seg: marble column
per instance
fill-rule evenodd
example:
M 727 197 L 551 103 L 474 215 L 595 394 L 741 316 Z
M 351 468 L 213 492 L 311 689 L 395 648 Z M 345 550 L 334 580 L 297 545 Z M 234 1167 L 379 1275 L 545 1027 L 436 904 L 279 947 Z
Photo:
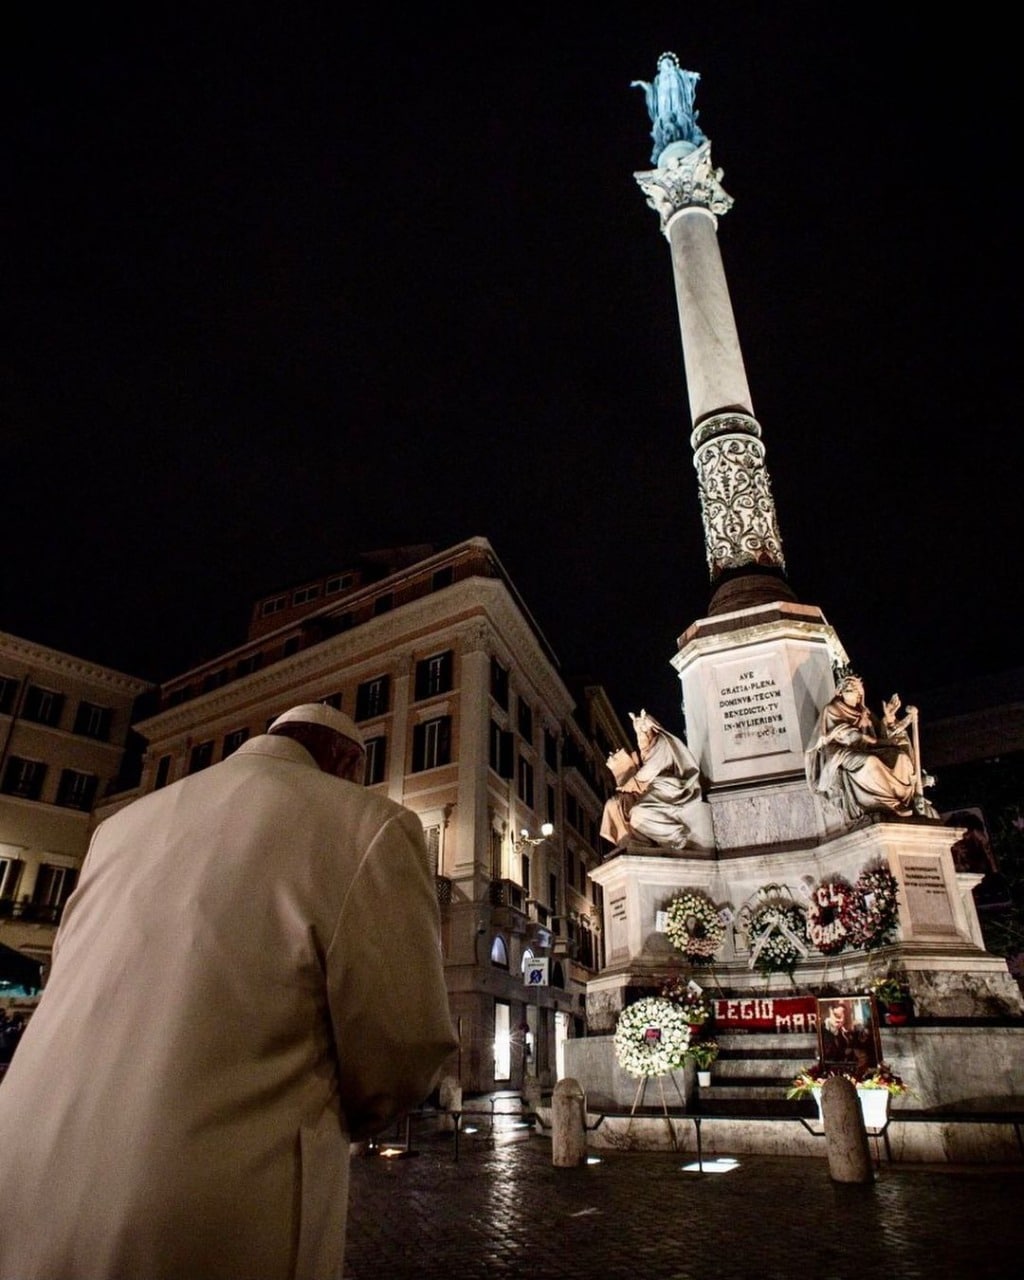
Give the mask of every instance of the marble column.
M 717 218 L 732 206 L 732 198 L 720 187 L 721 170 L 712 169 L 709 140 L 698 145 L 676 141 L 660 154 L 657 169 L 634 174 L 651 207 L 659 213 L 662 232 L 670 243 L 693 431 L 691 437 L 705 536 L 705 549 L 712 584 L 728 571 L 768 570 L 784 576 L 785 565 L 759 425 L 755 418 L 717 238 Z

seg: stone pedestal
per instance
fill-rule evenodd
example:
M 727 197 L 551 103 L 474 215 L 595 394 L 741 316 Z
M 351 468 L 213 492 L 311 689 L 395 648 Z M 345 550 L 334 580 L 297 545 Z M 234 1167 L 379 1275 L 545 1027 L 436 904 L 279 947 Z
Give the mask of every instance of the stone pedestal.
M 684 961 L 664 933 L 664 912 L 676 894 L 688 889 L 704 893 L 727 917 L 724 944 L 711 966 L 693 976 L 731 993 L 776 994 L 827 987 L 851 994 L 863 991 L 871 977 L 889 965 L 906 971 L 916 1010 L 922 1016 L 1024 1016 L 1022 994 L 1002 958 L 985 952 L 972 891 L 979 876 L 955 870 L 950 849 L 960 833 L 937 820 L 872 814 L 832 832 L 815 820 L 816 834 L 793 835 L 803 816 L 820 808 L 805 779 L 742 784 L 710 798 L 719 840 L 716 850 L 617 850 L 590 874 L 604 893 L 606 967 L 587 987 L 588 1029 L 596 1033 L 613 1032 L 617 1014 L 634 994 L 654 992 Z M 892 946 L 873 954 L 851 949 L 829 957 L 810 947 L 791 979 L 781 973 L 767 978 L 755 969 L 750 940 L 744 931 L 746 918 L 766 885 L 803 906 L 816 883 L 838 877 L 855 884 L 865 867 L 886 865 L 898 883 L 899 933 Z M 729 834 L 738 835 L 741 845 L 729 843 Z M 719 811 L 729 813 L 728 821 L 719 821 Z

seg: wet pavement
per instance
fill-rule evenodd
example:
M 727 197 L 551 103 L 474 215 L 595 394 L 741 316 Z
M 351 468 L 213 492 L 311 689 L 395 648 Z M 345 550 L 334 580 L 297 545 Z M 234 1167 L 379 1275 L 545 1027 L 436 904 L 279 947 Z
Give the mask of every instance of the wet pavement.
M 933 1166 L 880 1164 L 870 1185 L 844 1185 L 831 1181 L 826 1158 L 742 1155 L 716 1173 L 721 1157 L 705 1158 L 702 1173 L 688 1153 L 601 1151 L 600 1162 L 567 1169 L 552 1166 L 550 1141 L 515 1116 L 468 1115 L 458 1142 L 433 1119 L 418 1119 L 408 1128 L 408 1154 L 353 1156 L 345 1280 L 400 1280 L 404 1277 L 442 1277 L 446 1280 L 523 1276 L 531 1280 L 592 1280 L 649 1277 L 659 1280 L 734 1280 L 739 1279 L 868 1280 L 872 1277 L 1008 1277 L 1019 1273 L 1024 1236 L 1024 1165 Z

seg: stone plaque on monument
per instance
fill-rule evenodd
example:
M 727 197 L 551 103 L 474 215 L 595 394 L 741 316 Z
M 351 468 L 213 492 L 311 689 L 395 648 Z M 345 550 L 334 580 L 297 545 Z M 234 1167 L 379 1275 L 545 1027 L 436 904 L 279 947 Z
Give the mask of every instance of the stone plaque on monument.
M 900 860 L 900 875 L 905 897 L 905 904 L 914 934 L 929 933 L 953 935 L 957 933 L 948 886 L 946 882 L 942 858 L 924 855 L 903 855 Z
M 626 893 L 624 889 L 609 896 L 607 901 L 608 947 L 608 958 L 628 953 L 627 914 Z

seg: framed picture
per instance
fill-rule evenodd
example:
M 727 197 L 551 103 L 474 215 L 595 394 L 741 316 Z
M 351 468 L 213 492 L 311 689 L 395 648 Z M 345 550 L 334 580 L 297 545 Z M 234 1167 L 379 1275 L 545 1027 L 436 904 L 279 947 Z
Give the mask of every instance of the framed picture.
M 879 1065 L 882 1059 L 877 1010 L 873 997 L 872 996 L 837 997 L 817 1000 L 817 1025 L 819 1058 L 824 1065 L 848 1068 L 852 1075 L 859 1076 Z

